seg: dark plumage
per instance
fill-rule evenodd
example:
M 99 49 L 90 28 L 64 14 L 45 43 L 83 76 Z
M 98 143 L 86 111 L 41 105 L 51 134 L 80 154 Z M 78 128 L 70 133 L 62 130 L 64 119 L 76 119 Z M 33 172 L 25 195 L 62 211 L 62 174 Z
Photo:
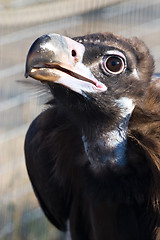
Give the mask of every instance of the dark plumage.
M 154 62 L 145 44 L 137 38 L 128 39 L 109 33 L 103 34 L 95 34 L 74 38 L 74 40 L 55 34 L 44 35 L 35 41 L 28 54 L 26 66 L 26 75 L 42 81 L 48 86 L 54 98 L 50 103 L 50 107 L 39 115 L 32 123 L 26 136 L 25 147 L 26 165 L 33 188 L 41 206 L 48 219 L 60 230 L 66 231 L 68 219 L 72 240 L 151 240 L 160 239 L 158 235 L 160 220 L 159 202 L 160 196 L 160 79 L 153 76 Z

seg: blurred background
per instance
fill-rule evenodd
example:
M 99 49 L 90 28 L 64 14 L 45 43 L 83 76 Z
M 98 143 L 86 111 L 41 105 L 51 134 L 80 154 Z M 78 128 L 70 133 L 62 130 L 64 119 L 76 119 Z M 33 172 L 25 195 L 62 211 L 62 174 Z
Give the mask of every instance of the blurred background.
M 28 126 L 44 107 L 41 100 L 44 93 L 33 87 L 27 87 L 16 80 L 24 80 L 25 62 L 27 53 L 33 41 L 39 36 L 51 32 L 55 32 L 72 37 L 89 33 L 109 31 L 123 35 L 127 37 L 137 36 L 144 40 L 150 49 L 155 59 L 155 71 L 160 73 L 160 0 L 60 0 L 0 0 L 0 240 L 60 240 L 65 239 L 65 236 L 57 231 L 46 219 L 40 209 L 31 187 L 25 167 L 24 155 L 23 151 L 24 139 Z

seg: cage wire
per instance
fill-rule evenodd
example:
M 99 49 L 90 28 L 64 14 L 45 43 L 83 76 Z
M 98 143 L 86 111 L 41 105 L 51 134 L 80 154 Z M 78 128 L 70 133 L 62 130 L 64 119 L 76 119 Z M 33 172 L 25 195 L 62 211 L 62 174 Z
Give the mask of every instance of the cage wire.
M 110 31 L 128 37 L 136 36 L 145 41 L 154 57 L 155 61 L 155 71 L 160 72 L 160 0 L 66 0 L 54 0 L 50 1 L 34 0 L 0 0 L 0 167 L 0 240 L 60 240 L 65 239 L 65 235 L 56 230 L 46 219 L 40 208 L 34 195 L 26 172 L 23 149 L 25 134 L 29 125 L 34 118 L 39 114 L 43 107 L 39 102 L 43 97 L 43 90 L 32 87 L 27 87 L 17 82 L 17 80 L 24 80 L 25 61 L 28 50 L 34 40 L 41 35 L 51 32 L 54 32 L 72 37 L 90 33 Z

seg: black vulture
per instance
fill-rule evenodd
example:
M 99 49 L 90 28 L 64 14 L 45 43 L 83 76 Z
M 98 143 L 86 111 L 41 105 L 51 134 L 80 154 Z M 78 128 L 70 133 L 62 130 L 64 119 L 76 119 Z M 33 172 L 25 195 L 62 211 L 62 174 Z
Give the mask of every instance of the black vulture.
M 27 133 L 25 143 L 25 154 L 27 170 L 35 193 L 42 208 L 49 221 L 62 231 L 70 230 L 71 240 L 159 240 L 160 211 L 159 207 L 160 193 L 160 78 L 154 75 L 154 60 L 144 42 L 135 37 L 129 39 L 110 33 L 96 33 L 71 39 L 57 34 L 51 34 L 43 35 L 34 42 L 29 51 L 26 63 L 26 75 L 41 81 L 50 91 L 53 97 L 48 106 L 32 123 Z

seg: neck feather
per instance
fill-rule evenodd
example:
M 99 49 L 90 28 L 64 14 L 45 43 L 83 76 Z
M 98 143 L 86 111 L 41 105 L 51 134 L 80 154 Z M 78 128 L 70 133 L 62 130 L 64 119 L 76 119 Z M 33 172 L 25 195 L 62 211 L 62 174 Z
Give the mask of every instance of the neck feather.
M 103 126 L 103 130 L 101 131 L 97 130 L 93 131 L 91 135 L 88 135 L 87 132 L 83 132 L 82 140 L 83 140 L 85 151 L 91 164 L 95 165 L 100 164 L 109 164 L 113 165 L 124 166 L 126 163 L 126 155 L 127 137 L 127 133 L 129 120 L 135 106 L 134 105 L 132 100 L 128 98 L 124 97 L 126 98 L 121 98 L 115 101 L 115 105 L 120 109 L 119 114 L 118 120 L 115 120 L 115 122 L 110 124 L 114 126 L 111 130 L 111 126 Z

